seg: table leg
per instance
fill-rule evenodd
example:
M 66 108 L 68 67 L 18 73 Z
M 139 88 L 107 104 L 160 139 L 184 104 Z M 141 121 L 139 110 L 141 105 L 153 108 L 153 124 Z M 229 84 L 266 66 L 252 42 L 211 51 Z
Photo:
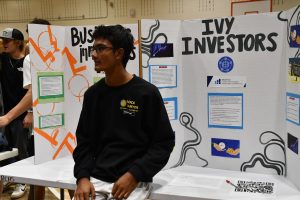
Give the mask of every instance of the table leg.
M 60 199 L 63 200 L 64 200 L 64 189 L 61 188 L 60 191 Z

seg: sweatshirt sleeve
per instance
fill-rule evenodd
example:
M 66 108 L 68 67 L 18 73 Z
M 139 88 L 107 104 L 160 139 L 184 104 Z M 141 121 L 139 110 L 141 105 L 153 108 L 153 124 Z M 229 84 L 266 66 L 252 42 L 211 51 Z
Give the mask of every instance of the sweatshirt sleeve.
M 129 171 L 138 181 L 152 181 L 153 176 L 159 172 L 167 163 L 175 144 L 175 135 L 173 131 L 165 108 L 163 100 L 157 88 L 152 96 L 145 101 L 143 112 L 143 127 L 150 136 L 150 144 L 146 153 L 141 157 L 135 161 Z
M 78 124 L 76 132 L 77 145 L 73 153 L 73 158 L 75 163 L 74 170 L 74 175 L 77 180 L 77 183 L 80 178 L 90 178 L 90 174 L 93 167 L 94 162 L 94 158 L 93 158 L 90 135 L 87 127 L 88 117 L 87 107 L 88 103 L 87 104 L 88 99 L 85 93 L 84 98 L 84 100 L 83 105 Z
M 0 53 L 0 74 L 2 70 L 2 59 L 3 55 L 4 54 Z

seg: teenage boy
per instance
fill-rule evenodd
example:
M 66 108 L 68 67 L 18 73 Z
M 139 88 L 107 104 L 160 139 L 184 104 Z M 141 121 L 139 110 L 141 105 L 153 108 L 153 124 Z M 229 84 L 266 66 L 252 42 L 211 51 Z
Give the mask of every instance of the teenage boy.
M 90 195 L 94 199 L 104 199 L 108 195 L 103 193 L 99 187 L 102 183 L 113 184 L 112 188 L 108 190 L 113 199 L 131 199 L 139 182 L 152 182 L 152 177 L 164 167 L 168 160 L 175 143 L 175 139 L 162 98 L 158 90 L 155 86 L 140 78 L 126 71 L 126 65 L 129 59 L 134 59 L 129 55 L 134 55 L 134 40 L 130 30 L 125 28 L 120 25 L 114 26 L 97 26 L 93 34 L 94 42 L 92 50 L 92 58 L 95 64 L 95 70 L 98 72 L 105 72 L 105 78 L 92 86 L 85 92 L 83 105 L 76 133 L 77 141 L 77 146 L 73 153 L 75 163 L 74 170 L 74 174 L 77 179 L 77 187 L 75 193 L 75 200 L 88 200 Z

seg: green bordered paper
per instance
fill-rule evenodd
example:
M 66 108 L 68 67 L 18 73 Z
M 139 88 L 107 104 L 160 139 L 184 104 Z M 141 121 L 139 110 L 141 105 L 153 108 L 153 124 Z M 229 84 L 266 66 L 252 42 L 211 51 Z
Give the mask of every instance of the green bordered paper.
M 39 72 L 37 73 L 38 85 L 38 99 L 39 103 L 50 103 L 63 102 L 64 100 L 64 76 L 63 72 Z
M 60 113 L 60 114 L 49 115 L 39 116 L 39 127 L 40 129 L 51 128 L 64 126 L 65 121 L 64 118 L 64 113 Z

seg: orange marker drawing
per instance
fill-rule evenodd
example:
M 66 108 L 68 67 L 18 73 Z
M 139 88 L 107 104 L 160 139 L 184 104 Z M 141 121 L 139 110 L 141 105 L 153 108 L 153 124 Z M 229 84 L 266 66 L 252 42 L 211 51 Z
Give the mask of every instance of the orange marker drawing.
M 73 145 L 72 147 L 68 140 L 70 137 L 71 141 L 72 139 L 75 145 L 76 141 L 76 139 L 74 135 L 69 132 L 68 133 L 62 142 L 60 146 L 59 146 L 52 159 L 55 160 L 58 155 L 64 146 L 66 146 L 70 153 L 73 153 L 74 149 Z
M 34 130 L 36 133 L 40 135 L 47 140 L 53 145 L 55 146 L 59 143 L 56 141 L 57 134 L 58 136 L 58 131 L 53 134 L 55 135 L 51 136 L 47 133 L 40 129 L 35 127 Z
M 75 75 L 82 71 L 86 70 L 87 67 L 85 65 L 77 68 L 75 68 L 75 63 L 76 65 L 77 61 L 71 53 L 67 47 L 65 47 L 62 52 L 62 56 L 63 55 L 65 54 L 67 57 L 68 61 L 70 65 L 70 67 L 72 71 L 73 75 Z

